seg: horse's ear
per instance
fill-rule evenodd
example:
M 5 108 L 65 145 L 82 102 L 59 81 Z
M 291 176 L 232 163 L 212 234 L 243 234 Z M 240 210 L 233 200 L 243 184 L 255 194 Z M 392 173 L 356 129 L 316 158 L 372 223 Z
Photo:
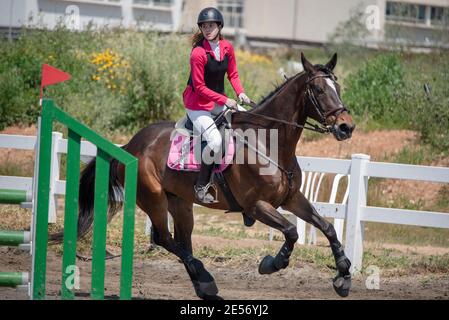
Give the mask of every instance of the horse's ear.
M 328 69 L 333 71 L 337 63 L 337 53 L 334 53 L 334 54 L 331 59 L 326 65 L 325 67 Z
M 314 73 L 316 71 L 314 67 L 305 57 L 302 51 L 301 53 L 301 60 L 304 70 L 308 73 Z

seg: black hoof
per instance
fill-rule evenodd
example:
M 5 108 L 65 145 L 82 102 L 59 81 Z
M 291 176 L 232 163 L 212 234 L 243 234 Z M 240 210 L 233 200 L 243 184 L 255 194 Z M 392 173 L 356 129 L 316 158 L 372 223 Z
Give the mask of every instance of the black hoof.
M 202 299 L 206 299 L 208 297 L 216 297 L 219 291 L 215 283 L 215 281 L 209 282 L 203 282 L 193 281 L 194 288 L 197 295 L 199 297 Z
M 343 276 L 337 274 L 333 281 L 333 285 L 334 289 L 339 296 L 342 297 L 348 297 L 351 286 L 351 275 L 347 275 Z
M 278 270 L 275 266 L 274 259 L 275 261 L 275 258 L 269 255 L 265 257 L 264 258 L 259 265 L 259 267 L 258 272 L 261 274 L 271 274 L 278 271 Z
M 253 218 L 244 213 L 242 213 L 243 217 L 244 225 L 247 227 L 251 227 L 255 224 L 256 220 Z

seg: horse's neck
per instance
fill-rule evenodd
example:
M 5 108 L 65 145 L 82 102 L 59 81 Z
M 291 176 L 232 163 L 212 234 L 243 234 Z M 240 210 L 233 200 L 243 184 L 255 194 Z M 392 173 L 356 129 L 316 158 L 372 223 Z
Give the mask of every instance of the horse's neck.
M 306 120 L 306 116 L 304 108 L 304 92 L 299 94 L 304 85 L 304 81 L 301 76 L 300 78 L 292 80 L 280 93 L 274 96 L 254 111 L 255 113 L 304 126 Z M 273 125 L 277 128 L 279 128 L 278 133 L 279 156 L 281 162 L 289 162 L 295 155 L 296 151 L 296 147 L 302 133 L 302 129 L 290 125 L 275 123 L 273 120 Z

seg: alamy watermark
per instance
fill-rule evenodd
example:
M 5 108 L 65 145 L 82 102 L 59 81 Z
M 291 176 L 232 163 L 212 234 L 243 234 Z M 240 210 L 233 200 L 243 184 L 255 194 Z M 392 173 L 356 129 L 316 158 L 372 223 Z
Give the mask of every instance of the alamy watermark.
M 70 5 L 66 7 L 64 19 L 65 26 L 70 30 L 75 31 L 77 31 L 81 29 L 80 9 L 77 5 Z
M 365 287 L 369 290 L 380 290 L 380 277 L 381 271 L 379 267 L 372 265 L 371 265 L 366 268 L 366 274 L 368 275 L 365 281 Z
M 194 158 L 198 163 L 201 161 L 206 164 L 221 164 L 223 155 L 229 151 L 230 139 L 235 139 L 234 147 L 235 149 L 235 156 L 231 159 L 224 157 L 223 164 L 237 164 L 260 165 L 259 172 L 262 175 L 275 175 L 279 167 L 279 134 L 278 129 L 249 129 L 245 130 L 239 129 L 226 129 L 222 138 L 222 145 L 214 153 L 209 152 L 205 149 L 205 145 L 211 145 L 210 135 L 194 132 L 193 147 Z M 189 131 L 182 129 L 175 129 L 171 135 L 170 140 L 178 139 L 178 133 L 186 137 L 183 141 L 181 148 L 182 152 L 180 161 L 184 163 L 189 159 L 192 148 Z
M 65 282 L 65 287 L 70 290 L 75 290 L 73 289 L 79 290 L 80 288 L 80 272 L 79 268 L 75 265 L 71 265 L 66 268 L 65 272 L 68 276 Z
M 368 31 L 377 31 L 381 30 L 380 14 L 380 10 L 379 6 L 375 5 L 371 5 L 366 7 L 365 12 L 366 17 L 365 18 L 365 25 Z

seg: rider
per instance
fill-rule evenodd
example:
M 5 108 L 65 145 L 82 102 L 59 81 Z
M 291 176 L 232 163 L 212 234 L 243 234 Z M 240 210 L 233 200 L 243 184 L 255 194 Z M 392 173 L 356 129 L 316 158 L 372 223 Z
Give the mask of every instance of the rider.
M 200 173 L 194 189 L 197 200 L 204 203 L 212 203 L 216 199 L 209 193 L 211 175 L 214 166 L 213 155 L 221 152 L 222 138 L 220 133 L 216 126 L 212 117 L 218 115 L 223 110 L 225 105 L 231 108 L 246 111 L 238 105 L 236 101 L 226 97 L 224 89 L 224 74 L 228 73 L 228 78 L 240 100 L 248 104 L 252 101 L 245 94 L 239 78 L 234 51 L 232 44 L 224 39 L 221 33 L 224 23 L 223 17 L 220 11 L 215 8 L 207 7 L 200 12 L 197 23 L 199 28 L 198 32 L 194 35 L 192 43 L 193 47 L 190 57 L 191 72 L 188 84 L 183 94 L 184 102 L 188 116 L 192 122 L 195 132 L 201 134 L 203 139 L 207 144 L 202 154 Z

